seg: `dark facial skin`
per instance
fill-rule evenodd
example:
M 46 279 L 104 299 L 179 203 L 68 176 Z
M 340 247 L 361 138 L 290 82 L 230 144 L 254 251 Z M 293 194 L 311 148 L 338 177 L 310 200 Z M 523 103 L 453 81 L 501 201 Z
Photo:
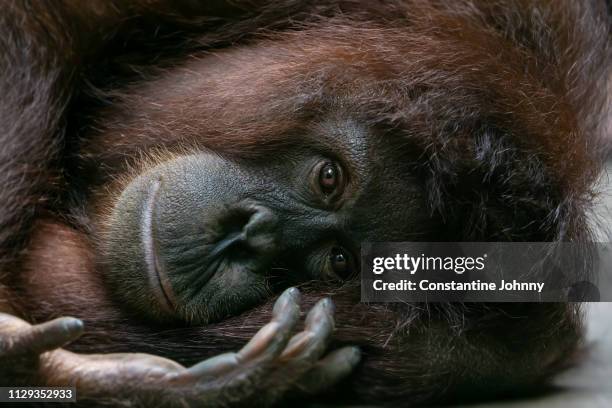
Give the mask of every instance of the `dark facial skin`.
M 374 65 L 366 72 L 350 66 L 355 58 L 343 55 L 349 47 L 331 38 L 329 47 L 314 41 L 310 55 L 295 52 L 290 41 L 261 41 L 213 55 L 204 54 L 156 80 L 129 88 L 122 101 L 107 111 L 108 122 L 83 145 L 83 150 L 102 160 L 90 163 L 94 175 L 100 167 L 110 169 L 111 176 L 122 175 L 121 164 L 133 148 L 135 153 L 160 148 L 154 165 L 136 163 L 131 179 L 119 189 L 116 201 L 110 200 L 110 216 L 102 216 L 100 259 L 103 271 L 118 298 L 141 315 L 164 320 L 176 319 L 200 324 L 216 321 L 247 309 L 285 287 L 311 281 L 342 281 L 357 275 L 361 242 L 423 240 L 434 222 L 426 203 L 423 181 L 413 170 L 418 154 L 413 143 L 389 141 L 392 134 L 379 129 L 379 108 L 367 106 L 373 89 L 369 81 L 379 74 Z M 399 105 L 384 89 L 376 89 L 384 107 Z M 123 136 L 126 130 L 144 135 L 139 145 Z M 199 146 L 172 151 L 177 144 Z M 121 145 L 121 151 L 112 148 L 113 143 Z M 270 64 L 269 55 L 275 55 L 274 64 Z
M 234 161 L 206 151 L 171 158 L 144 171 L 127 184 L 114 205 L 103 240 L 104 261 L 111 282 L 122 282 L 116 290 L 127 303 L 152 317 L 187 320 L 193 323 L 208 323 L 235 314 L 260 302 L 270 295 L 275 285 L 295 284 L 310 280 L 343 281 L 358 274 L 359 246 L 361 242 L 408 239 L 426 224 L 422 189 L 413 179 L 405 157 L 395 157 L 376 142 L 367 129 L 351 120 L 344 118 L 326 121 L 319 130 L 322 134 L 306 135 L 306 139 L 318 139 L 320 148 L 295 147 L 265 161 Z M 381 163 L 374 160 L 381 156 L 389 158 Z

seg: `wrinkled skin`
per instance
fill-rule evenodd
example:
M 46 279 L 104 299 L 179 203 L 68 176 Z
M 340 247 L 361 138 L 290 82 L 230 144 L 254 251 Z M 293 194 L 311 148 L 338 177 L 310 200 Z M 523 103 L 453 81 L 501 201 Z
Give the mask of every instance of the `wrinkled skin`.
M 123 186 L 108 216 L 102 214 L 100 258 L 109 280 L 117 286 L 116 292 L 135 309 L 154 318 L 171 320 L 178 318 L 202 324 L 218 321 L 225 316 L 232 316 L 270 297 L 271 268 L 288 270 L 275 284 L 298 284 L 310 280 L 339 282 L 356 275 L 359 242 L 406 239 L 418 236 L 427 226 L 422 190 L 414 181 L 409 168 L 372 140 L 367 131 L 345 119 L 337 119 L 326 124 L 335 133 L 305 132 L 304 138 L 319 139 L 320 148 L 296 147 L 264 161 L 232 161 L 210 153 L 191 154 L 169 159 L 145 169 Z M 322 192 L 320 176 L 327 169 L 335 185 Z M 344 268 L 339 271 L 330 260 L 332 254 L 346 258 Z M 385 167 L 377 167 L 376 157 L 387 156 Z M 368 197 L 386 197 L 369 201 Z

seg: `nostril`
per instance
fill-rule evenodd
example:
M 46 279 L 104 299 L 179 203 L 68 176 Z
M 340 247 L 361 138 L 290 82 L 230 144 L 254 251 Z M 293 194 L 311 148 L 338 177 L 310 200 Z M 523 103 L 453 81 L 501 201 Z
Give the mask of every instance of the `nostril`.
M 277 231 L 278 219 L 274 213 L 268 208 L 261 206 L 257 206 L 253 208 L 255 211 L 251 216 L 248 222 L 243 229 L 243 238 L 248 247 L 262 253 L 270 253 L 274 251 L 277 246 Z
M 230 211 L 232 212 L 224 217 L 224 222 L 222 222 L 225 235 L 228 237 L 239 235 L 242 233 L 245 227 L 249 222 L 251 218 L 251 214 L 244 212 Z
M 276 229 L 278 220 L 272 211 L 265 207 L 257 206 L 254 213 L 250 217 L 243 230 L 246 238 L 248 239 L 257 235 L 273 233 Z
M 241 202 L 229 208 L 224 217 L 225 221 L 223 223 L 224 237 L 222 241 L 215 252 L 229 250 L 236 255 L 242 253 L 247 256 L 260 255 L 266 256 L 271 254 L 277 246 L 277 232 L 278 219 L 276 215 L 267 207 L 249 202 Z

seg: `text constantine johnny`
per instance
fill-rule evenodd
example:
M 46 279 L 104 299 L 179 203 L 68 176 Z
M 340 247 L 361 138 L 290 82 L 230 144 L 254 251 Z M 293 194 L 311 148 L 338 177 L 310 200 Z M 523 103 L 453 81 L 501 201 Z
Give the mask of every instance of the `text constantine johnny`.
M 503 291 L 535 291 L 541 293 L 545 284 L 533 282 L 506 281 L 502 280 L 499 285 L 492 282 L 482 282 L 478 280 L 467 282 L 457 282 L 453 281 L 447 282 L 431 282 L 428 280 L 421 280 L 417 283 L 410 280 L 401 280 L 397 282 L 385 282 L 382 280 L 373 280 L 373 287 L 375 291 L 413 291 L 417 290 L 430 291 L 492 291 L 496 290 Z

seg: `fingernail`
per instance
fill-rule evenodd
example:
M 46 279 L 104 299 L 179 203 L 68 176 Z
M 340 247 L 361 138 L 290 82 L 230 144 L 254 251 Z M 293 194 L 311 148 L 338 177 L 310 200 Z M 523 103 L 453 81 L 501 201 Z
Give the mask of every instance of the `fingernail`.
M 297 300 L 300 296 L 301 295 L 299 290 L 297 288 L 293 287 L 286 289 L 285 294 Z
M 349 364 L 353 365 L 353 366 L 359 363 L 361 359 L 361 351 L 359 347 L 353 346 L 354 347 L 350 347 L 350 352 L 348 356 L 348 360 Z
M 72 332 L 76 331 L 80 331 L 84 329 L 84 324 L 82 320 L 76 318 L 68 317 L 63 320 L 63 326 L 64 330 Z
M 322 306 L 328 313 L 333 314 L 335 311 L 335 305 L 331 298 L 325 298 L 320 302 L 322 302 Z

